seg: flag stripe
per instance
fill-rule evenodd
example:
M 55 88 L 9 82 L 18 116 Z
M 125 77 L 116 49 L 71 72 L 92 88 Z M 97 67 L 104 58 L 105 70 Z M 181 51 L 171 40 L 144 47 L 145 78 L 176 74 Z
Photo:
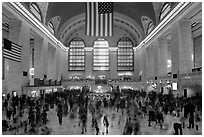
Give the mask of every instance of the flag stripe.
M 3 57 L 4 57 L 11 60 L 19 62 L 21 62 L 21 54 L 22 46 L 16 44 L 11 42 L 11 41 L 8 40 L 4 38 L 4 42 L 3 53 Z
M 95 3 L 91 3 L 91 34 L 93 37 L 94 33 L 94 27 L 95 21 L 94 23 L 95 17 L 94 19 L 95 14 L 94 16 L 95 10 L 94 11 L 95 7 L 94 9 L 95 5 L 94 7 Z
M 13 46 L 19 49 L 20 51 L 22 47 L 21 46 L 14 43 L 12 43 L 12 47 Z
M 18 56 L 21 56 L 21 52 L 17 51 L 14 50 L 16 49 L 11 49 L 11 51 L 6 49 L 5 50 L 4 48 L 5 52 L 9 52 L 14 54 Z
M 100 22 L 101 20 L 100 27 L 100 36 L 103 36 L 103 21 L 104 17 L 103 19 L 103 14 L 100 14 Z
M 112 36 L 113 34 L 112 35 L 113 29 L 112 25 L 113 25 L 111 21 L 112 20 L 113 22 L 113 18 L 112 13 L 110 13 L 109 18 L 109 28 L 110 26 L 109 31 L 109 35 Z
M 7 58 L 12 58 L 20 61 L 22 59 L 20 58 L 15 56 L 8 53 L 4 54 L 4 57 Z
M 110 33 L 110 26 L 109 24 L 110 20 L 109 19 L 110 13 L 107 17 L 107 36 L 111 35 L 110 34 L 109 31 Z
M 105 30 L 104 28 L 105 34 L 105 36 L 108 36 L 108 14 L 105 14 L 105 28 L 104 26 Z
M 16 49 L 12 47 L 11 50 L 12 52 L 16 54 L 21 55 L 21 51 L 17 50 Z M 4 50 L 11 51 L 7 49 L 6 49 Z
M 21 62 L 21 60 L 14 58 L 13 58 L 9 56 L 6 56 L 5 54 L 4 58 L 18 62 Z
M 99 29 L 99 26 L 98 28 L 99 22 L 99 18 L 98 13 L 99 15 L 98 10 L 98 2 L 96 2 L 96 13 L 95 11 L 96 17 L 96 21 L 95 25 L 96 25 L 95 29 L 96 31 L 95 36 L 98 36 L 99 32 L 98 33 Z
M 87 8 L 86 13 L 86 21 L 87 19 L 86 23 L 87 21 L 86 26 L 86 30 L 90 30 L 89 29 L 89 23 L 90 25 L 89 20 L 89 3 L 86 3 L 86 10 Z M 86 35 L 88 35 L 88 32 L 86 31 Z
M 11 48 L 15 50 L 12 51 L 16 51 L 14 52 L 21 54 L 21 50 L 17 49 L 19 48 L 13 47 Z
M 8 54 L 13 55 L 17 57 L 21 58 L 21 54 L 18 54 L 12 51 L 11 51 L 4 49 L 4 54 Z
M 15 59 L 20 61 L 22 59 L 20 58 L 8 53 L 4 53 L 4 57 L 9 59 L 10 58 Z
M 86 35 L 97 36 L 112 36 L 113 34 L 113 3 L 105 2 L 87 2 L 86 7 Z

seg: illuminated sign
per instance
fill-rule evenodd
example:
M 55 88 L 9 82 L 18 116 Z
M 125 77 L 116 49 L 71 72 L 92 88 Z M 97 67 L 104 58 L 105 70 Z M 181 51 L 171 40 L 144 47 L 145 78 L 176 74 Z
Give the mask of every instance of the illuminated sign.
M 177 90 L 178 86 L 177 88 L 178 85 L 177 82 L 173 82 L 172 85 L 172 90 Z
M 34 75 L 34 68 L 30 68 L 29 73 L 31 76 Z
M 133 74 L 130 72 L 126 72 L 122 73 L 118 73 L 119 76 L 123 76 L 126 75 L 131 76 Z

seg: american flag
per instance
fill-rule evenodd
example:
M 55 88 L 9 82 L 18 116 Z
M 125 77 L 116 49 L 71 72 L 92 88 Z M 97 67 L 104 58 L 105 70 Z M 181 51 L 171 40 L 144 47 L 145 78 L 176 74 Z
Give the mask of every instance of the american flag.
M 21 52 L 22 48 L 21 46 L 14 43 L 4 38 L 4 43 L 3 52 L 3 56 L 4 58 L 12 60 L 17 62 L 21 62 Z
M 97 36 L 112 36 L 113 34 L 113 2 L 87 2 L 86 7 L 86 35 Z

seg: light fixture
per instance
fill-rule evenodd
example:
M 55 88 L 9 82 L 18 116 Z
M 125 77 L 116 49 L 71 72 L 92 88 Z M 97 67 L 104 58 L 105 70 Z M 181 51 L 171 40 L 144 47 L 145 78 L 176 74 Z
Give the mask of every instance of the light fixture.
M 172 62 L 169 58 L 167 61 L 167 68 L 171 68 L 172 64 Z
M 30 68 L 29 73 L 32 77 L 34 74 L 34 68 Z

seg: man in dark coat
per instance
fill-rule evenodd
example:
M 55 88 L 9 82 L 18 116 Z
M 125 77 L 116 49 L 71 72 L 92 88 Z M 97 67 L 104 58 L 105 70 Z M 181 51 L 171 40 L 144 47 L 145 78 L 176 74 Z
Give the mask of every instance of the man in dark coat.
M 103 124 L 105 125 L 106 129 L 106 133 L 108 133 L 108 131 L 109 123 L 106 115 L 104 115 L 103 120 Z
M 62 121 L 63 111 L 62 106 L 59 102 L 58 104 L 57 113 L 58 121 L 59 119 L 59 124 L 62 125 Z

